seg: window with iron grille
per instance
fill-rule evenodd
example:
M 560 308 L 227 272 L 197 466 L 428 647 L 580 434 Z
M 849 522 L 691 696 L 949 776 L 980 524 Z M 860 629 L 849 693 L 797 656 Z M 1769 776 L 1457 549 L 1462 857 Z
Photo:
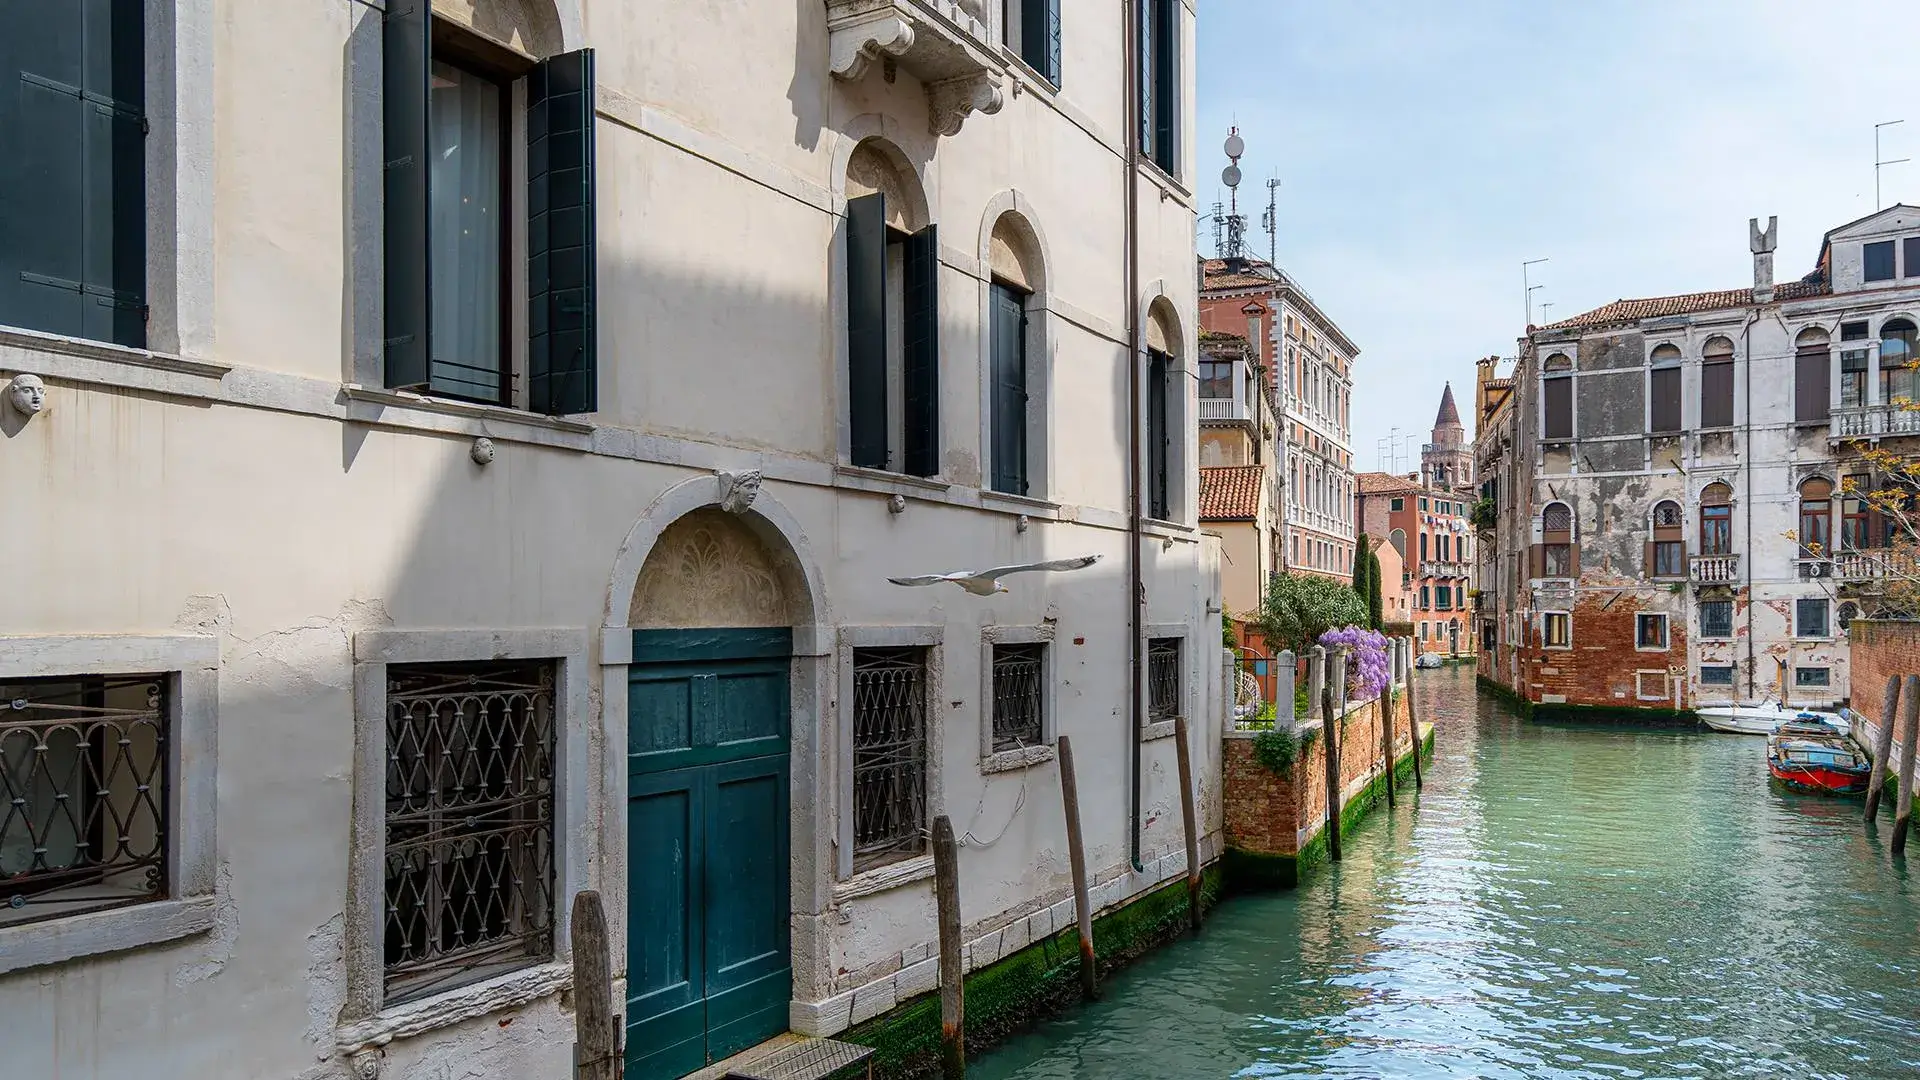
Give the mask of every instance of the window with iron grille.
M 1795 636 L 1803 638 L 1824 638 L 1829 636 L 1828 619 L 1828 602 L 1826 598 L 1796 599 Z
M 1172 720 L 1181 714 L 1181 638 L 1155 638 L 1148 642 L 1148 719 L 1150 723 Z
M 925 852 L 927 752 L 926 744 L 927 650 L 922 647 L 880 647 L 853 649 L 852 755 L 854 870 L 858 872 Z
M 1698 603 L 1698 612 L 1700 635 L 1703 639 L 1729 639 L 1733 637 L 1733 604 L 1731 600 L 1703 600 Z
M 384 983 L 386 1004 L 410 1000 L 548 959 L 553 955 L 555 771 L 555 665 L 548 661 L 391 665 L 387 670 L 384 890 Z
M 1703 665 L 1700 669 L 1700 683 L 1704 686 L 1724 686 L 1731 687 L 1734 683 L 1734 668 L 1730 665 Z
M 1830 669 L 1823 667 L 1795 667 L 1795 685 L 1799 688 L 1825 688 L 1830 686 Z
M 0 927 L 161 899 L 168 895 L 169 805 L 171 794 L 168 694 L 169 677 L 162 675 L 118 675 L 109 677 L 65 676 L 0 681 Z
M 1044 711 L 1045 643 L 1004 644 L 993 645 L 992 662 L 992 747 L 995 753 L 1044 744 Z

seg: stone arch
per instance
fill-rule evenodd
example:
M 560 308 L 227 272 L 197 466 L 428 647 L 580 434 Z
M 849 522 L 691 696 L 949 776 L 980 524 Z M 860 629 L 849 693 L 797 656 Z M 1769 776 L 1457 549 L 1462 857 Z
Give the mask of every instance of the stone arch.
M 1195 362 L 1179 312 L 1160 279 L 1148 283 L 1139 308 L 1141 351 L 1133 360 L 1139 367 L 1141 383 L 1140 450 L 1138 465 L 1143 501 L 1148 492 L 1150 451 L 1147 438 L 1149 381 L 1154 371 L 1150 355 L 1157 351 L 1168 358 L 1165 367 L 1166 426 L 1169 432 L 1167 451 L 1167 517 L 1178 523 L 1191 521 L 1198 503 L 1190 480 L 1197 476 L 1197 439 L 1190 434 L 1194 426 Z
M 537 58 L 553 56 L 580 46 L 582 23 L 579 0 L 430 0 L 433 14 L 489 40 Z
M 830 178 L 836 213 L 844 215 L 846 199 L 875 190 L 865 185 L 855 187 L 855 174 L 865 175 L 877 164 L 884 165 L 902 187 L 904 199 L 908 202 L 905 214 L 915 229 L 936 222 L 937 166 L 934 162 L 931 141 L 916 138 L 891 117 L 870 112 L 854 118 L 842 128 L 834 146 Z M 856 163 L 856 156 L 866 160 Z
M 1800 348 L 1815 347 L 1824 347 L 1829 343 L 1830 333 L 1825 327 L 1815 325 L 1807 327 L 1799 331 L 1795 339 L 1795 345 Z

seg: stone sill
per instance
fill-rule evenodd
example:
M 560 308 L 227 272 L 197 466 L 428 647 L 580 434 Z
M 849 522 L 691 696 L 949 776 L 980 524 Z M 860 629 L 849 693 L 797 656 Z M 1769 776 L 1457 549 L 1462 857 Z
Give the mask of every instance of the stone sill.
M 1141 742 L 1149 742 L 1171 737 L 1175 734 L 1176 726 L 1176 720 L 1165 720 L 1147 724 L 1141 730 Z
M 1052 761 L 1057 757 L 1053 745 L 1040 745 L 992 753 L 981 761 L 980 770 L 983 775 L 1015 771 Z
M 420 1000 L 388 1008 L 369 1018 L 339 1027 L 336 1033 L 336 1045 L 343 1056 L 421 1034 L 498 1011 L 524 1005 L 572 987 L 572 964 L 553 962 L 510 973 Z
M 186 899 L 155 901 L 0 928 L 0 974 L 50 965 L 100 954 L 129 950 L 174 941 L 211 930 L 215 921 L 215 899 L 209 895 Z
M 861 872 L 833 886 L 833 900 L 836 904 L 931 879 L 935 872 L 933 855 L 926 854 Z
M 349 383 L 342 387 L 347 422 L 387 427 L 483 437 L 588 452 L 592 450 L 595 424 L 499 406 L 477 404 Z
M 880 494 L 892 494 L 928 498 L 940 498 L 951 489 L 952 485 L 944 481 L 884 470 L 850 465 L 837 465 L 835 469 L 834 486 Z

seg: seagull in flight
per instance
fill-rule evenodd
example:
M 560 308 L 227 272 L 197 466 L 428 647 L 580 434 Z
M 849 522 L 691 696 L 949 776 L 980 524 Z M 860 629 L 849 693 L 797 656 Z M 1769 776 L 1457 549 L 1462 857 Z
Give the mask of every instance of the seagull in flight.
M 944 574 L 888 578 L 891 583 L 903 586 L 927 586 L 942 583 L 951 583 L 974 595 L 987 596 L 1011 591 L 997 579 L 1016 573 L 1039 571 L 1067 571 L 1081 569 L 1092 565 L 1102 557 L 1097 554 L 1042 562 L 995 567 L 977 571 L 957 571 Z

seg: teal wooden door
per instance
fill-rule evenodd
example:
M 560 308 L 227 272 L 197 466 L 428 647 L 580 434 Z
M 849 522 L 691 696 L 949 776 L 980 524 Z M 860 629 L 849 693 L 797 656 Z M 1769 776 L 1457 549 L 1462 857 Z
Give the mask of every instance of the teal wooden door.
M 787 1030 L 791 981 L 789 942 L 789 628 L 635 631 L 629 687 L 628 930 L 627 1076 L 632 1080 L 675 1079 Z

